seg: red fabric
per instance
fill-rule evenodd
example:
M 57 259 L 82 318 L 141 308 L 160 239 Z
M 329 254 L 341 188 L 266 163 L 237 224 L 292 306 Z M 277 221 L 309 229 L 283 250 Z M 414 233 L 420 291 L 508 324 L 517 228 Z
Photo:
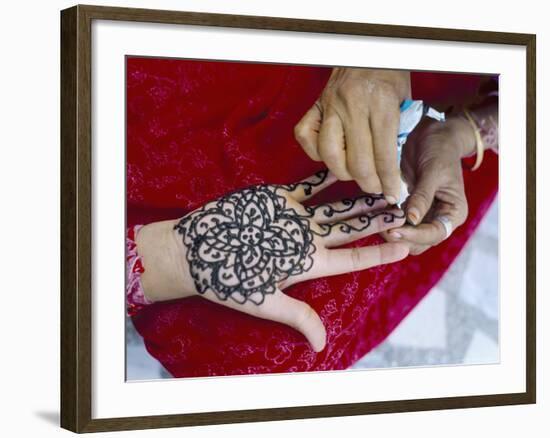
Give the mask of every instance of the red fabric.
M 128 225 L 177 217 L 233 189 L 256 183 L 290 183 L 314 173 L 323 165 L 309 160 L 293 138 L 293 127 L 322 91 L 330 72 L 327 68 L 155 59 L 128 58 L 127 68 L 127 165 Z M 327 346 L 320 354 L 313 351 L 301 334 L 281 324 L 252 317 L 197 297 L 151 304 L 132 317 L 136 330 L 143 336 L 147 350 L 175 377 L 345 369 L 383 340 L 440 278 L 478 224 L 497 192 L 498 174 L 496 155 L 488 153 L 478 172 L 464 172 L 470 211 L 469 220 L 444 243 L 420 256 L 365 271 L 304 282 L 286 291 L 289 295 L 308 302 L 320 315 L 327 329 Z M 475 92 L 480 77 L 472 76 L 416 73 L 413 77 L 414 97 L 426 100 L 453 100 Z M 337 183 L 316 200 L 332 200 L 357 193 L 354 183 Z M 354 243 L 360 245 L 382 241 L 376 236 Z

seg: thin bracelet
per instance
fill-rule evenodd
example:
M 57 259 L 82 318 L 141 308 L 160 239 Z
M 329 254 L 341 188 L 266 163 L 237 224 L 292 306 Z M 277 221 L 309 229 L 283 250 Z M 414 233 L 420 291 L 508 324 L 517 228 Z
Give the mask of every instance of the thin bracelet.
M 480 130 L 471 114 L 468 110 L 464 108 L 463 112 L 471 126 L 473 130 L 476 141 L 476 160 L 474 164 L 471 168 L 472 172 L 473 171 L 477 170 L 480 166 L 483 160 L 484 152 L 485 149 L 483 141 L 480 134 Z

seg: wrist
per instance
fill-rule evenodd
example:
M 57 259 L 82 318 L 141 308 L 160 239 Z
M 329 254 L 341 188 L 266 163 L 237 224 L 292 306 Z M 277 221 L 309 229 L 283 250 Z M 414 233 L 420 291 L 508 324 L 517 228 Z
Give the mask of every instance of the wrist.
M 138 253 L 141 257 L 144 270 L 141 276 L 141 281 L 145 297 L 153 301 L 161 301 L 185 297 L 193 294 L 194 288 L 186 262 L 184 245 L 173 228 L 178 220 L 167 220 L 153 223 L 143 226 L 137 234 L 135 239 Z
M 403 70 L 387 70 L 367 69 L 368 74 L 372 79 L 376 79 L 389 85 L 392 87 L 395 94 L 401 101 L 411 97 L 410 72 Z
M 455 137 L 456 146 L 458 147 L 460 158 L 468 157 L 472 155 L 476 152 L 476 138 L 474 128 L 465 116 L 458 114 L 449 117 L 445 123 L 450 126 Z
M 410 72 L 402 70 L 392 70 L 378 69 L 362 68 L 334 67 L 329 80 L 329 86 L 336 84 L 344 78 L 364 84 L 369 84 L 370 93 L 380 87 L 385 88 L 392 91 L 399 100 L 403 100 L 411 97 Z

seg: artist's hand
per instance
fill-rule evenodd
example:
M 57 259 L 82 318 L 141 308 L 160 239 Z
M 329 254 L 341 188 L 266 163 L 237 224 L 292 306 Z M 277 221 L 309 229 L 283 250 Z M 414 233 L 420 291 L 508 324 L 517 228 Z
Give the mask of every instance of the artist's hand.
M 356 180 L 363 191 L 367 193 L 383 193 L 390 204 L 395 204 L 399 198 L 400 192 L 399 170 L 397 160 L 397 139 L 400 114 L 399 108 L 402 101 L 410 97 L 410 74 L 404 71 L 382 70 L 359 68 L 334 68 L 330 78 L 322 94 L 295 127 L 295 137 L 311 159 L 324 162 L 339 180 Z
M 468 214 L 468 207 L 465 195 L 461 162 L 461 158 L 471 153 L 475 144 L 475 138 L 471 127 L 467 121 L 459 117 L 451 117 L 445 122 L 439 122 L 429 119 L 424 120 L 410 136 L 404 148 L 401 168 L 411 193 L 404 205 L 408 224 L 390 231 L 381 233 L 386 240 L 392 242 L 402 241 L 409 245 L 411 254 L 417 255 L 446 239 L 446 229 L 442 222 L 435 218 L 442 217 L 449 220 L 453 230 L 463 224 Z
M 187 289 L 212 301 L 255 316 L 284 323 L 301 332 L 307 339 L 315 351 L 321 351 L 325 345 L 326 332 L 320 317 L 307 303 L 295 299 L 282 292 L 285 288 L 305 280 L 351 272 L 401 260 L 408 254 L 408 246 L 402 243 L 385 243 L 380 245 L 349 249 L 334 248 L 375 233 L 404 224 L 404 212 L 394 207 L 386 209 L 388 203 L 380 196 L 363 196 L 356 199 L 315 206 L 303 206 L 302 202 L 334 182 L 336 178 L 325 170 L 296 184 L 286 185 L 259 185 L 237 191 L 209 203 L 185 216 L 175 225 L 174 230 L 183 246 L 185 262 L 180 264 L 187 270 L 183 277 L 188 279 Z

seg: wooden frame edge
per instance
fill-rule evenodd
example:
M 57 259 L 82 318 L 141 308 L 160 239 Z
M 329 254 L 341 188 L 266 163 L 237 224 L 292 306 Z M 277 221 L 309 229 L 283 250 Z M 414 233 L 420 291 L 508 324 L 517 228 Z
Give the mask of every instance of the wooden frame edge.
M 60 378 L 61 382 L 60 421 L 62 427 L 75 432 L 83 431 L 91 419 L 91 192 L 91 100 L 90 77 L 91 43 L 90 34 L 91 24 L 82 7 L 76 6 L 61 12 L 61 118 L 61 303 Z
M 536 311 L 536 35 L 531 35 L 526 42 L 526 138 L 526 190 L 526 225 L 527 229 L 526 244 L 526 316 L 526 391 L 531 403 L 536 403 Z
M 76 79 L 76 43 L 77 37 L 76 14 L 76 7 L 64 11 L 61 15 L 61 63 L 60 67 L 61 91 L 60 105 L 61 111 L 61 172 L 60 176 L 61 186 L 61 221 L 60 225 L 61 281 L 60 368 L 60 377 L 61 389 L 60 396 L 61 426 L 75 432 L 78 425 L 76 407 L 79 403 L 79 395 L 77 380 L 77 337 L 78 329 L 76 309 L 76 266 L 72 263 L 76 256 L 76 126 L 76 96 L 77 92 Z
M 119 21 L 128 21 L 181 24 L 205 26 L 270 30 L 280 30 L 298 32 L 305 32 L 385 37 L 394 38 L 404 38 L 466 42 L 492 43 L 497 44 L 527 45 L 532 38 L 532 34 L 428 27 L 400 25 L 363 23 L 261 16 L 165 10 L 85 5 L 77 5 L 82 12 L 94 19 L 105 19 Z
M 61 364 L 61 427 L 78 433 L 138 429 L 328 417 L 524 404 L 536 403 L 536 149 L 536 35 L 528 34 L 343 22 L 189 12 L 78 5 L 61 11 L 61 336 L 60 344 Z M 104 19 L 305 32 L 334 33 L 400 38 L 408 38 L 520 45 L 525 46 L 527 53 L 527 261 L 527 349 L 526 392 L 506 394 L 331 405 L 133 417 L 92 419 L 91 318 L 91 93 L 91 23 L 93 19 Z
M 438 398 L 392 401 L 343 404 L 250 410 L 197 413 L 166 415 L 133 417 L 92 419 L 80 432 L 97 432 L 131 430 L 209 425 L 233 424 L 237 423 L 307 419 L 392 413 L 398 413 L 450 409 L 461 409 L 528 404 L 533 403 L 527 393 L 513 393 L 507 394 L 459 397 Z

